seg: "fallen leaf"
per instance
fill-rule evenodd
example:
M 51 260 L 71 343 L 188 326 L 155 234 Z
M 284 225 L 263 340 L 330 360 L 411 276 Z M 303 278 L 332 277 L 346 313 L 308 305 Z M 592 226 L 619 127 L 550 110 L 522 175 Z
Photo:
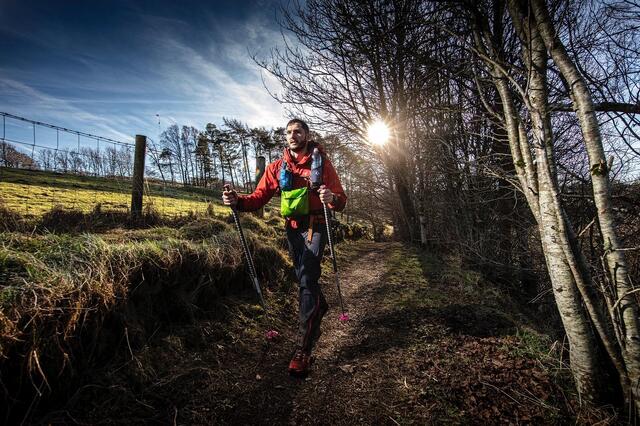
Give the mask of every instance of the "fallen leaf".
M 338 366 L 340 367 L 338 368 L 344 372 L 349 373 L 353 373 L 355 369 L 355 366 L 351 365 L 346 365 L 342 366 Z

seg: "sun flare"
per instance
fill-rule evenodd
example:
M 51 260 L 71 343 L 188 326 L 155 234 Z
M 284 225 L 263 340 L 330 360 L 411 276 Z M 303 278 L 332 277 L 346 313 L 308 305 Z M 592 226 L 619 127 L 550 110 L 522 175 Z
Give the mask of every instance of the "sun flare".
M 389 128 L 384 122 L 380 121 L 375 122 L 371 123 L 368 129 L 368 140 L 374 145 L 380 146 L 385 144 L 389 138 L 390 134 Z

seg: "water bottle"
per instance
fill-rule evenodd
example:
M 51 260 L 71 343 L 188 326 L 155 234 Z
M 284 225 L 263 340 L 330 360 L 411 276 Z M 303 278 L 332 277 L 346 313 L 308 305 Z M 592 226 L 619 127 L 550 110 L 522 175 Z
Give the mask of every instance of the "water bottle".
M 311 178 L 311 184 L 312 188 L 319 188 L 323 184 L 322 179 L 322 157 L 318 148 L 315 147 L 312 154 Z
M 283 158 L 280 172 L 279 181 L 280 191 L 288 191 L 293 189 L 293 175 L 287 162 Z

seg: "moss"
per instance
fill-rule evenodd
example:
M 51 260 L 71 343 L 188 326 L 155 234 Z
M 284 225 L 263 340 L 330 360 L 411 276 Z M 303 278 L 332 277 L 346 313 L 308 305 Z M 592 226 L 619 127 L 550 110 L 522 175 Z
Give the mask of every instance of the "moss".
M 608 168 L 606 162 L 603 160 L 598 163 L 593 165 L 590 169 L 590 173 L 594 176 L 605 176 L 608 172 Z
M 5 286 L 0 289 L 0 305 L 4 308 L 11 306 L 13 304 L 15 304 L 18 299 L 20 292 L 20 288 L 17 286 Z
M 427 291 L 429 285 L 424 273 L 418 251 L 412 248 L 400 246 L 395 246 L 390 257 L 386 259 L 386 270 L 388 271 L 382 278 L 382 280 L 400 289 L 392 294 L 386 299 L 389 306 L 398 306 L 404 308 L 415 309 L 432 304 L 432 291 Z M 406 283 L 411 283 L 411 286 L 407 288 Z

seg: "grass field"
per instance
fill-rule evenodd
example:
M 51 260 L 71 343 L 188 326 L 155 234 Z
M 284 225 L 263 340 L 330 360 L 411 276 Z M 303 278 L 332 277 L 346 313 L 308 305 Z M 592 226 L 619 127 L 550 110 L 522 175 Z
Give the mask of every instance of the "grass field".
M 5 206 L 26 218 L 36 218 L 51 210 L 55 206 L 86 212 L 90 212 L 99 204 L 102 211 L 128 211 L 131 201 L 131 181 L 127 179 L 111 179 L 40 171 L 0 168 L 0 198 Z M 177 185 L 164 185 L 160 182 L 145 181 L 143 202 L 145 207 L 151 204 L 156 211 L 165 216 L 179 216 L 194 212 L 199 213 L 206 211 L 209 203 L 213 201 L 214 214 L 229 212 L 219 202 L 219 192 L 199 187 L 184 187 Z

